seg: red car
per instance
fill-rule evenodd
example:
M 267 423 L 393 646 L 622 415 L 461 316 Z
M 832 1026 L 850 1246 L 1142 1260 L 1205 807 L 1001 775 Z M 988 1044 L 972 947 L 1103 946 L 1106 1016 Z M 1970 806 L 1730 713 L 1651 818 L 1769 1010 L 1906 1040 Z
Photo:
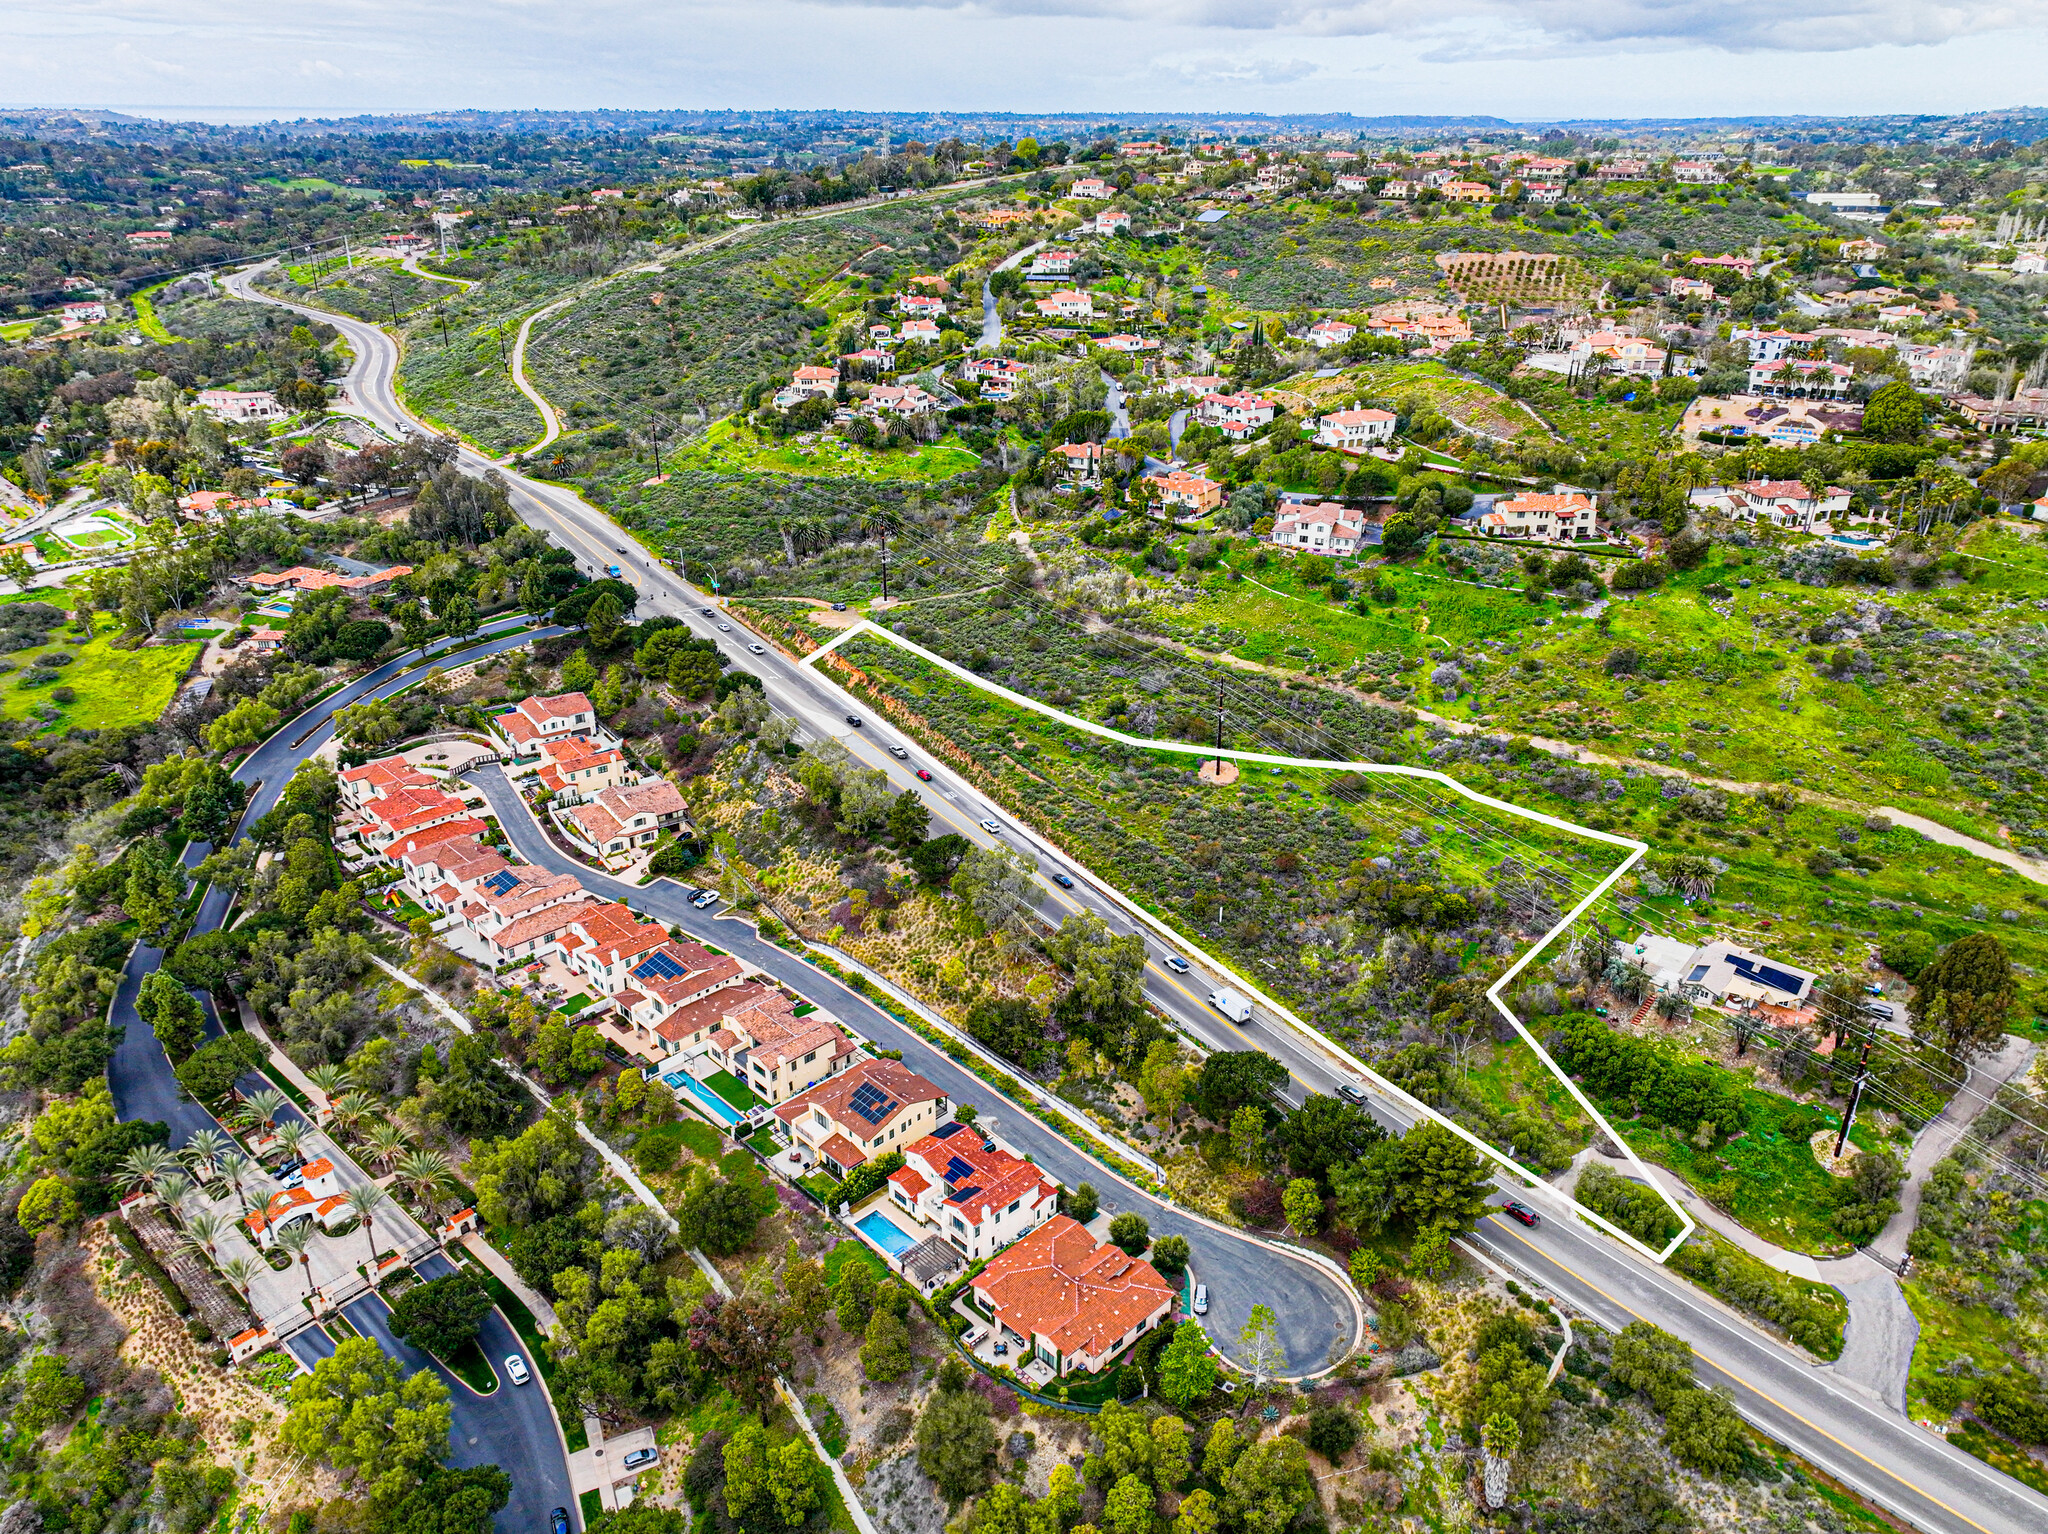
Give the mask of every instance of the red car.
M 921 768 L 916 770 L 916 775 L 918 779 L 928 782 L 933 781 L 932 772 Z
M 1501 1212 L 1515 1219 L 1527 1227 L 1537 1227 L 1540 1223 L 1540 1216 L 1527 1206 L 1517 1201 L 1510 1200 L 1501 1205 Z

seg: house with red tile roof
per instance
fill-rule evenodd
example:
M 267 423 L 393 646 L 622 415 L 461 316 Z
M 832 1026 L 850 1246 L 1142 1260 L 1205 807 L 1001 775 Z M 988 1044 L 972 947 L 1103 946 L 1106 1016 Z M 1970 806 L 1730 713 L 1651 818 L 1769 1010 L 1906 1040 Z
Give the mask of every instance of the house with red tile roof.
M 376 595 L 387 591 L 397 579 L 411 573 L 411 566 L 394 566 L 363 576 L 347 576 L 312 567 L 296 566 L 282 572 L 253 574 L 246 578 L 246 585 L 263 592 L 306 591 L 337 588 L 356 596 Z
M 665 778 L 623 786 L 600 789 L 583 802 L 573 804 L 555 814 L 556 821 L 573 842 L 602 858 L 629 853 L 636 848 L 651 845 L 663 831 L 686 828 L 685 806 L 679 789 Z
M 1534 538 L 1549 541 L 1577 541 L 1597 538 L 1596 508 L 1593 501 L 1580 491 L 1549 494 L 1525 493 L 1496 500 L 1491 510 L 1477 519 L 1482 535 L 1492 537 Z
M 1056 1215 L 1034 1231 L 995 1255 L 972 1281 L 973 1296 L 998 1324 L 1057 1374 L 1098 1371 L 1146 1333 L 1172 1316 L 1179 1294 L 1150 1264 L 1096 1240 L 1070 1216 Z
M 360 834 L 364 842 L 377 852 L 383 853 L 396 841 L 407 834 L 468 816 L 462 799 L 433 787 L 405 787 L 367 802 L 362 812 L 366 822 Z
M 1694 488 L 1688 498 L 1691 505 L 1718 511 L 1738 520 L 1764 523 L 1799 532 L 1814 532 L 1817 524 L 1848 514 L 1852 494 L 1842 487 L 1830 485 L 1818 494 L 1800 481 L 1763 479 Z
M 571 929 L 578 920 L 601 909 L 620 909 L 586 895 L 584 899 L 542 909 L 510 923 L 495 933 L 480 935 L 483 947 L 500 964 L 510 960 L 536 957 L 548 952 L 559 951 L 573 962 L 574 954 L 588 946 L 588 939 Z
M 1304 335 L 1311 345 L 1321 349 L 1344 344 L 1356 336 L 1358 327 L 1345 321 L 1334 319 L 1324 319 L 1309 326 Z
M 432 776 L 400 756 L 380 759 L 343 770 L 339 775 L 341 801 L 348 809 L 360 811 L 376 797 L 405 788 L 431 788 L 437 780 Z
M 1221 428 L 1225 435 L 1236 439 L 1246 438 L 1273 420 L 1279 408 L 1276 402 L 1249 392 L 1230 394 L 1212 392 L 1204 396 L 1195 413 L 1200 424 Z
M 874 1157 L 901 1150 L 932 1132 L 950 1116 L 952 1105 L 943 1091 L 896 1060 L 860 1059 L 826 1081 L 780 1103 L 773 1111 L 779 1134 L 807 1167 L 820 1166 L 839 1178 Z
M 1198 475 L 1178 469 L 1147 477 L 1145 482 L 1157 488 L 1161 503 L 1198 513 L 1214 509 L 1223 502 L 1223 484 Z
M 1059 445 L 1053 449 L 1053 455 L 1061 460 L 1068 477 L 1081 484 L 1093 483 L 1100 479 L 1104 455 L 1103 444 L 1086 441 Z
M 798 1016 L 797 1004 L 780 990 L 756 985 L 744 996 L 728 999 L 722 1023 L 699 1046 L 770 1106 L 782 1103 L 849 1069 L 857 1056 L 857 1048 L 835 1024 L 813 1010 Z
M 544 735 L 536 744 L 540 762 L 537 774 L 541 785 L 555 796 L 555 803 L 567 805 L 578 803 L 605 789 L 636 784 L 639 778 L 626 765 L 623 753 L 608 744 L 580 735 Z
M 1088 177 L 1076 180 L 1069 189 L 1068 195 L 1078 198 L 1097 200 L 1106 200 L 1113 195 L 1114 189 L 1108 182 L 1100 178 Z
M 744 980 L 744 967 L 731 956 L 715 954 L 694 941 L 672 939 L 640 955 L 625 971 L 625 984 L 612 994 L 617 1012 L 605 1023 L 624 1046 L 654 1065 L 699 1043 L 724 1024 L 728 1009 L 750 1004 L 752 991 L 768 989 Z
M 905 1165 L 888 1177 L 888 1195 L 896 1207 L 932 1229 L 971 1262 L 992 1255 L 1011 1242 L 1030 1233 L 1058 1213 L 1059 1184 L 1031 1162 L 988 1144 L 968 1125 L 949 1121 L 903 1150 Z
M 600 726 L 590 700 L 581 691 L 543 697 L 528 697 L 509 711 L 491 719 L 490 730 L 510 764 L 529 769 L 539 761 L 538 743 L 543 737 L 575 734 L 610 739 Z
M 1042 316 L 1076 319 L 1092 319 L 1094 314 L 1091 296 L 1084 290 L 1060 290 L 1036 301 L 1035 307 Z
M 1389 411 L 1355 407 L 1349 410 L 1331 412 L 1320 417 L 1314 439 L 1316 443 L 1343 451 L 1363 452 L 1376 444 L 1391 442 L 1398 422 L 1397 414 Z
M 1366 519 L 1363 514 L 1336 502 L 1292 502 L 1282 507 L 1267 540 L 1277 546 L 1340 557 L 1355 554 L 1365 536 Z
M 645 955 L 668 941 L 667 931 L 658 923 L 644 920 L 623 904 L 589 899 L 561 907 L 571 915 L 557 942 L 570 964 L 586 973 L 606 995 L 625 987 L 627 972 Z

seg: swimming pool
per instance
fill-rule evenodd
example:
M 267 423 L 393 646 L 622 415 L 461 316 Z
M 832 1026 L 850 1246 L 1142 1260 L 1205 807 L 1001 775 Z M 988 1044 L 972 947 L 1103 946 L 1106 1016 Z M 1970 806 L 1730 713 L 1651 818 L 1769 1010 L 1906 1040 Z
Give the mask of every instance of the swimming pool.
M 741 1123 L 741 1114 L 685 1072 L 675 1071 L 663 1075 L 661 1080 L 679 1095 L 686 1094 L 729 1129 Z
M 856 1222 L 856 1228 L 891 1257 L 898 1257 L 916 1243 L 912 1237 L 879 1212 L 871 1212 Z

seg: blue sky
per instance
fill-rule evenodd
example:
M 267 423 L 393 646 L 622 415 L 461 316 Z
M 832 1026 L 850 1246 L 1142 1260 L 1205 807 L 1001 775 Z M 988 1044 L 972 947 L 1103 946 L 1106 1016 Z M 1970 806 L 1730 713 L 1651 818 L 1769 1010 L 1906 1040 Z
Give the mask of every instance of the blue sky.
M 10 63 L 0 94 L 13 104 L 147 104 L 271 109 L 284 116 L 456 107 L 829 107 L 879 110 L 1475 112 L 1514 118 L 1966 111 L 2048 100 L 2048 0 L 1994 0 L 1970 5 L 1882 0 L 1372 0 L 968 0 L 964 3 L 758 0 L 322 0 L 317 5 L 257 7 L 244 0 L 9 0 L 0 17 L 0 52 Z

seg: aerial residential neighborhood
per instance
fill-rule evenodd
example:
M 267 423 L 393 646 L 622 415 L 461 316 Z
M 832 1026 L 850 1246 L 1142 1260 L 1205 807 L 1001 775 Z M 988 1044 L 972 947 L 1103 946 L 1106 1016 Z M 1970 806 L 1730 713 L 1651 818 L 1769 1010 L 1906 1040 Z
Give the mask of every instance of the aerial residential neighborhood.
M 1823 16 L 1243 15 L 1014 17 L 882 7 L 771 22 L 629 6 L 617 17 L 423 11 L 399 49 L 325 20 L 38 16 L 18 91 L 56 101 L 275 94 L 282 107 L 0 107 L 0 724 L 11 995 L 0 1043 L 0 1383 L 16 1534 L 1410 1534 L 1430 1530 L 2029 1531 L 2048 1527 L 2048 982 L 2048 646 L 2048 112 L 1900 96 L 1893 68 L 1968 100 L 2027 99 L 2034 40 L 2022 17 L 1916 12 L 1908 37 Z M 833 100 L 942 94 L 935 69 L 992 57 L 986 109 L 611 107 L 690 94 L 774 99 L 770 67 L 819 73 Z M 1324 101 L 1356 73 L 1386 104 Z M 1606 116 L 1647 81 L 1659 115 Z

